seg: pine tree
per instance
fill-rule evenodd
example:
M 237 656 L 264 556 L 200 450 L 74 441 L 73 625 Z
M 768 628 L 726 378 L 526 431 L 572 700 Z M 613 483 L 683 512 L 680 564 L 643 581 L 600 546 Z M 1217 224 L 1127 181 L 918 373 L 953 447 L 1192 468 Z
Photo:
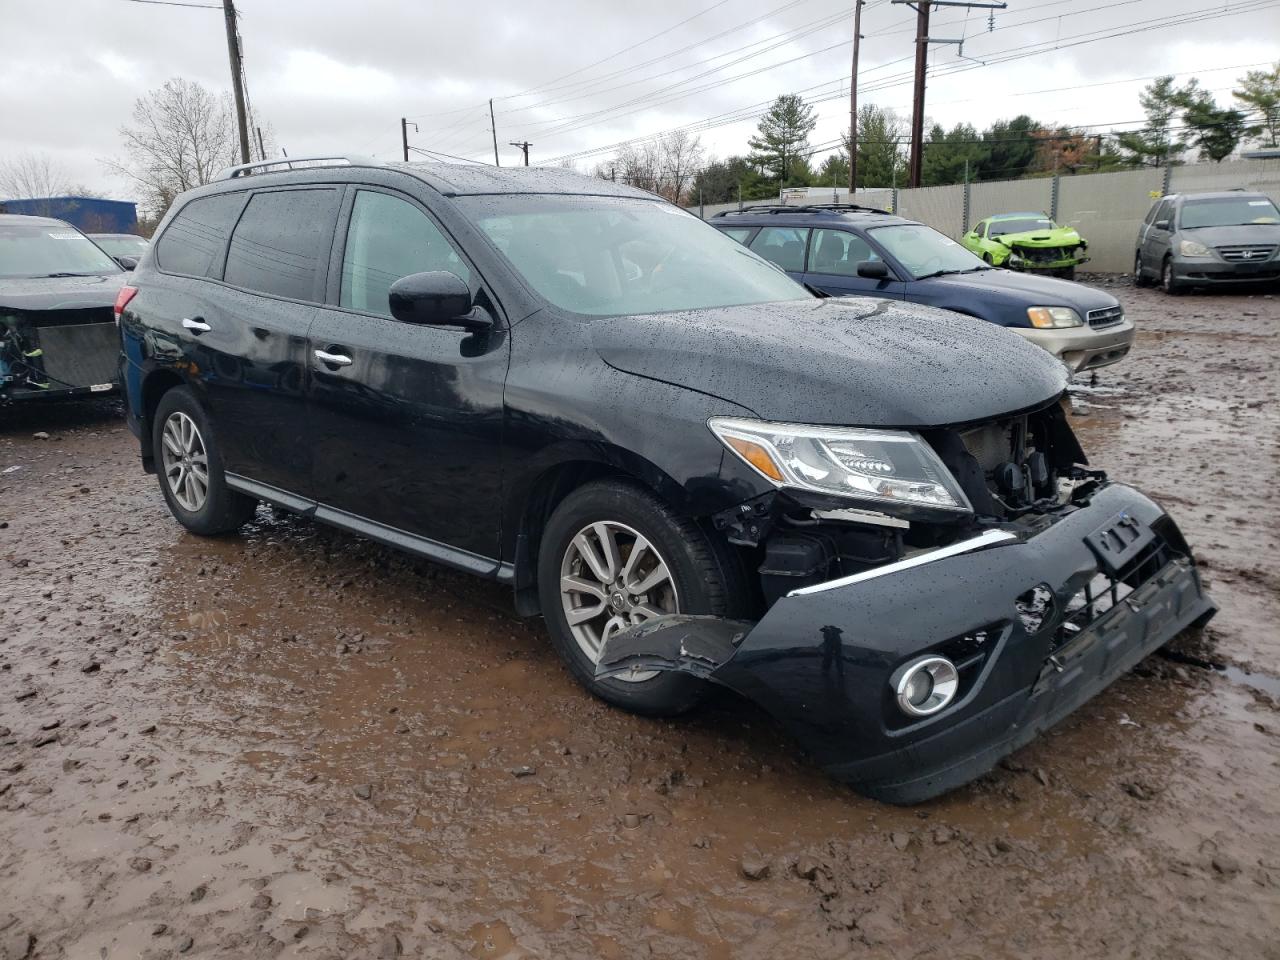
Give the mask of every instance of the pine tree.
M 780 95 L 759 122 L 757 136 L 751 138 L 749 145 L 753 152 L 750 158 L 752 162 L 758 164 L 783 187 L 794 183 L 797 173 L 797 162 L 808 147 L 808 138 L 817 122 L 813 109 L 797 94 Z

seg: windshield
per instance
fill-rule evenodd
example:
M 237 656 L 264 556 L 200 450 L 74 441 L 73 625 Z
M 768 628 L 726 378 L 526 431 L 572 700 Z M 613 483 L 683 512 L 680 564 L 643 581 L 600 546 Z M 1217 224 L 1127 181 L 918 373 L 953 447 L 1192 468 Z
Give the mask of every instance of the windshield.
M 1215 199 L 1189 200 L 1184 203 L 1181 214 L 1181 228 L 1186 229 L 1225 226 L 1280 223 L 1280 212 L 1270 199 L 1246 196 Z
M 100 247 L 113 257 L 131 256 L 140 258 L 147 251 L 148 243 L 144 238 L 135 236 L 103 236 L 99 235 L 91 237 Z
M 956 273 L 987 269 L 983 261 L 954 241 L 922 223 L 877 227 L 871 231 L 876 241 L 916 279 L 948 273 Z
M 1044 217 L 1027 217 L 1029 218 L 1005 219 L 990 222 L 989 237 L 995 237 L 1011 234 L 1055 229 L 1055 225 L 1051 219 Z
M 770 264 L 698 218 L 664 202 L 618 197 L 546 195 L 508 195 L 459 198 L 459 204 L 535 291 L 557 307 L 591 316 L 613 316 L 677 311 L 811 298 L 811 294 Z
M 30 224 L 0 224 L 0 278 L 12 279 L 72 275 L 100 275 L 121 273 L 121 268 L 90 240 L 71 226 L 60 223 L 37 223 Z

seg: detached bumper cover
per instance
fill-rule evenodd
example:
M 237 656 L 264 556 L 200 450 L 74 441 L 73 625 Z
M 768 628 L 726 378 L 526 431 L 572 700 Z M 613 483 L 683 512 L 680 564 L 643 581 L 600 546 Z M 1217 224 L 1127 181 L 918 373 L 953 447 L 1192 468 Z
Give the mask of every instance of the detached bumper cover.
M 1132 488 L 1112 483 L 1096 492 L 1087 506 L 1070 509 L 1042 532 L 843 584 L 839 581 L 780 599 L 757 625 L 695 617 L 666 618 L 617 636 L 606 645 L 596 674 L 604 677 L 635 667 L 678 670 L 711 679 L 755 701 L 776 717 L 829 773 L 873 797 L 895 803 L 918 803 L 968 782 L 1080 706 L 1190 624 L 1206 620 L 1217 608 L 1204 590 L 1178 529 L 1156 504 Z M 961 687 L 956 699 L 940 713 L 912 722 L 894 704 L 889 678 L 907 660 L 934 651 L 948 656 L 960 667 Z M 1134 542 L 1114 557 L 1107 550 L 1117 527 Z M 1032 611 L 1018 603 L 1033 594 L 1045 601 Z

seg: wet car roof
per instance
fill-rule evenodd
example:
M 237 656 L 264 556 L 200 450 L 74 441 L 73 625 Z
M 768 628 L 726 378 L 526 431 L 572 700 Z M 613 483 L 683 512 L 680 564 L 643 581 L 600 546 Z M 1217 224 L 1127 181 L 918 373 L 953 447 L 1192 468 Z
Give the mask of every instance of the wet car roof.
M 47 226 L 70 226 L 65 221 L 46 217 L 15 214 L 0 214 L 0 226 L 29 226 L 35 224 Z
M 561 194 L 628 197 L 657 200 L 656 195 L 629 186 L 559 168 L 521 167 L 500 168 L 475 164 L 449 164 L 421 161 L 405 163 L 387 163 L 387 167 L 404 171 L 418 177 L 443 194 L 449 196 L 507 194 Z

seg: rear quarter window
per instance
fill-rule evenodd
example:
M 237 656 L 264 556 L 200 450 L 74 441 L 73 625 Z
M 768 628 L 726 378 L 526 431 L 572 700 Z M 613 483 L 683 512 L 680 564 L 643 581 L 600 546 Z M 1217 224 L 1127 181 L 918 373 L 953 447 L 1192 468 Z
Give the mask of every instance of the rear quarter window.
M 177 213 L 156 244 L 155 255 L 158 266 L 164 272 L 199 277 L 215 277 L 221 271 L 221 255 L 244 201 L 244 193 L 228 193 L 196 199 L 186 205 Z
M 328 260 L 338 202 L 338 191 L 331 188 L 307 188 L 257 193 L 252 196 L 232 234 L 224 276 L 226 283 L 259 293 L 301 300 L 320 300 L 321 268 Z

